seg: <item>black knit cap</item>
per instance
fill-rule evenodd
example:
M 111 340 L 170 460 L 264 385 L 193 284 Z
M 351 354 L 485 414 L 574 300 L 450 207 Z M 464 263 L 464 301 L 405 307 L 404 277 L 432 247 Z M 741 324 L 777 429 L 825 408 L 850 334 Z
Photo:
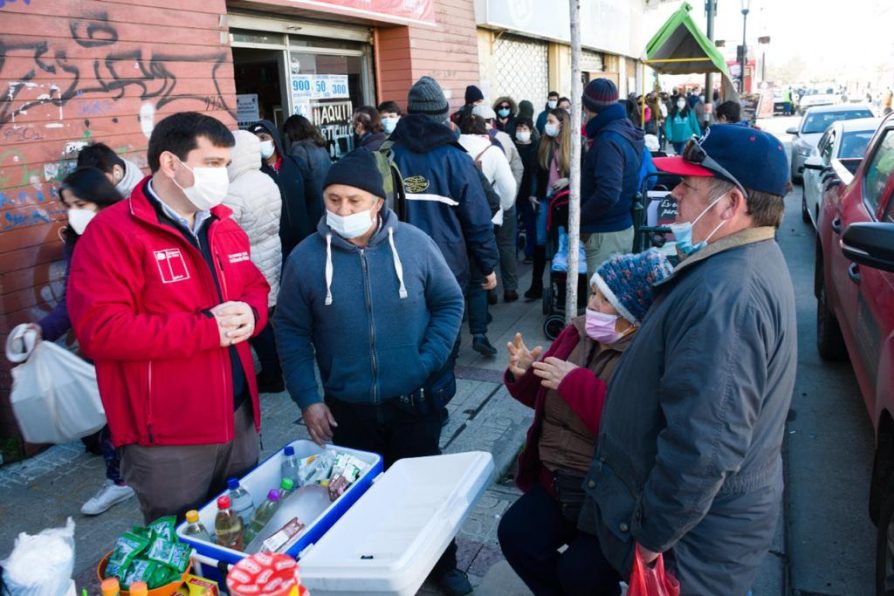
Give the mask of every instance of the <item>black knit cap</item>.
M 617 87 L 611 80 L 603 78 L 597 78 L 589 82 L 585 88 L 582 98 L 584 106 L 591 111 L 597 113 L 614 104 L 619 100 L 619 93 Z
M 470 104 L 476 101 L 483 100 L 484 96 L 481 90 L 477 86 L 473 85 L 468 85 L 465 90 L 464 99 L 466 104 Z
M 380 198 L 385 198 L 385 192 L 382 177 L 372 153 L 364 148 L 359 148 L 345 155 L 331 166 L 325 179 L 324 188 L 334 184 L 340 184 L 357 188 L 368 192 Z

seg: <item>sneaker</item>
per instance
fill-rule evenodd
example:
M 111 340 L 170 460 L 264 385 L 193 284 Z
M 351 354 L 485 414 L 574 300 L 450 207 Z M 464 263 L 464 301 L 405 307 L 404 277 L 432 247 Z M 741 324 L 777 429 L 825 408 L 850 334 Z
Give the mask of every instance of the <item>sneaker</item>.
M 131 487 L 119 485 L 107 479 L 99 491 L 82 506 L 81 513 L 85 515 L 92 516 L 101 514 L 116 504 L 127 500 L 133 497 L 135 493 Z
M 437 577 L 437 585 L 444 593 L 450 596 L 463 596 L 472 593 L 473 589 L 469 581 L 466 573 L 458 569 L 454 568 L 443 574 Z
M 485 356 L 494 356 L 497 354 L 497 350 L 489 341 L 486 335 L 475 335 L 473 338 L 473 350 Z

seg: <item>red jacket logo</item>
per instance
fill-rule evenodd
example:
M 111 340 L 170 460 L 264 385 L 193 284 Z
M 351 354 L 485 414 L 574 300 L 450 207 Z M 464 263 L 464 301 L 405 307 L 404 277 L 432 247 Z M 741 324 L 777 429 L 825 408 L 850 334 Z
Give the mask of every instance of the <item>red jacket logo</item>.
M 156 261 L 163 283 L 173 283 L 190 279 L 190 275 L 184 258 L 179 249 L 174 248 L 154 251 Z

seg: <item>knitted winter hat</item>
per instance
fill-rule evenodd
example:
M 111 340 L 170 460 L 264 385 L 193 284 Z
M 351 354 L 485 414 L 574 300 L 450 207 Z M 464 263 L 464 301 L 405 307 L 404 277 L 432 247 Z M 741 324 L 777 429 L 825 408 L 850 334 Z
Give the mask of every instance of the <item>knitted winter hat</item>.
M 518 118 L 524 117 L 533 118 L 534 112 L 534 107 L 532 103 L 528 100 L 522 100 L 519 104 Z
M 411 88 L 408 95 L 407 113 L 412 114 L 419 114 L 424 115 L 439 123 L 444 122 L 447 118 L 449 110 L 449 104 L 439 84 L 432 77 L 422 76 Z
M 619 93 L 617 87 L 611 80 L 603 78 L 597 78 L 589 82 L 584 90 L 582 100 L 586 108 L 593 112 L 599 112 L 617 102 L 619 98 Z
M 385 197 L 385 191 L 382 176 L 378 168 L 374 157 L 371 152 L 364 148 L 359 148 L 345 155 L 331 166 L 324 182 L 324 188 L 334 184 L 341 184 L 361 189 L 381 198 Z
M 473 85 L 469 85 L 466 87 L 464 99 L 466 104 L 470 104 L 476 101 L 483 100 L 484 96 L 481 90 L 477 86 Z
M 672 274 L 673 269 L 667 259 L 657 249 L 653 248 L 638 254 L 617 255 L 604 262 L 597 270 L 590 280 L 591 286 L 595 286 L 622 317 L 632 323 L 640 323 L 653 301 L 653 285 L 666 279 Z

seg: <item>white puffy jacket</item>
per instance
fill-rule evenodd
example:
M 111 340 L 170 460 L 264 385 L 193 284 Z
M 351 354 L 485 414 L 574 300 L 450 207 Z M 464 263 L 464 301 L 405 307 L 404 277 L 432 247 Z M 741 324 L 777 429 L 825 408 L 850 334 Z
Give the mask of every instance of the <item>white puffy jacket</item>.
M 282 203 L 278 186 L 269 176 L 261 172 L 260 142 L 257 136 L 247 131 L 234 131 L 236 143 L 231 152 L 231 162 L 227 169 L 230 181 L 229 191 L 224 203 L 233 210 L 233 218 L 247 234 L 251 249 L 251 258 L 270 284 L 269 307 L 275 306 L 280 284 L 282 253 L 279 231 Z
M 506 156 L 498 146 L 492 144 L 488 135 L 462 134 L 458 141 L 473 159 L 478 158 L 482 172 L 500 198 L 501 211 L 495 215 L 493 221 L 494 225 L 502 225 L 503 219 L 503 212 L 514 206 L 517 189 L 517 185 Z

